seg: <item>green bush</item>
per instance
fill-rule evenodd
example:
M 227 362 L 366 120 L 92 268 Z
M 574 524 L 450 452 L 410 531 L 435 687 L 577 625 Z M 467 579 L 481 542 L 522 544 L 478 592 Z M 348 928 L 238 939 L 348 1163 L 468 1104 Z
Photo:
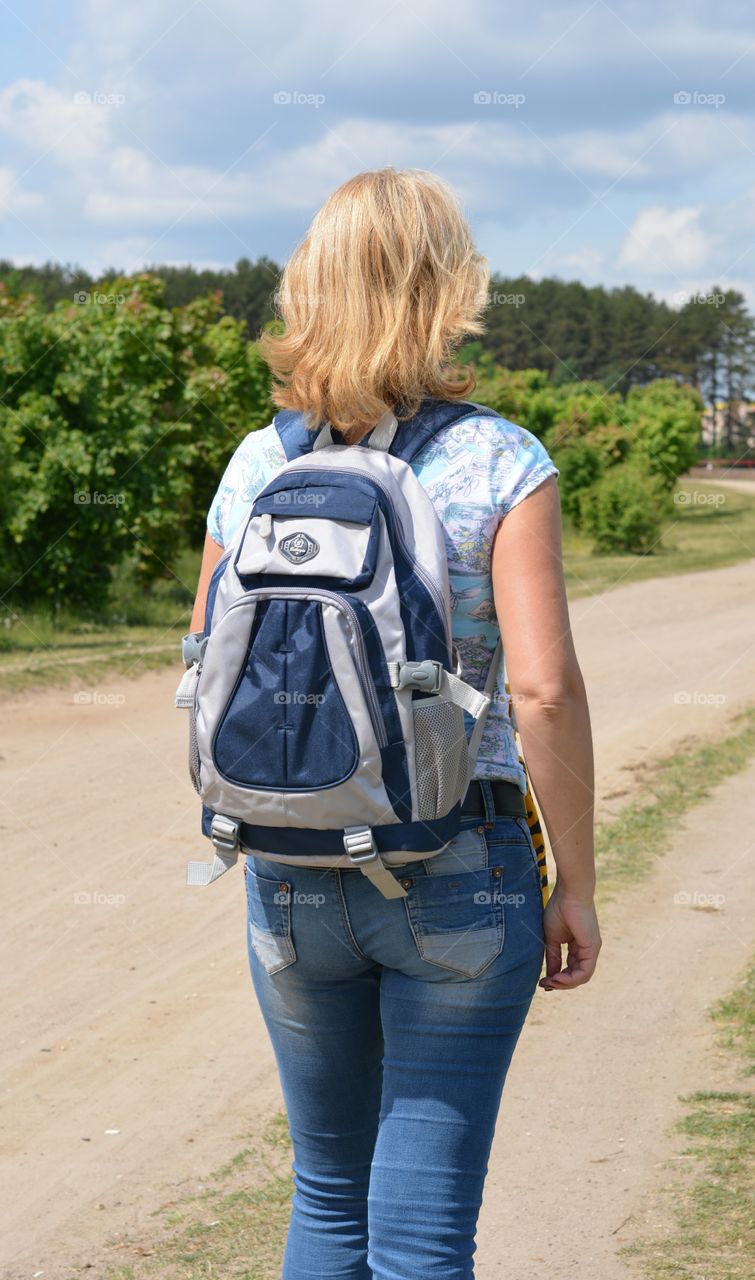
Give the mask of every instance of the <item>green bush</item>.
M 669 379 L 660 379 L 643 387 L 633 387 L 628 394 L 625 405 L 625 419 L 633 440 L 632 454 L 645 460 L 649 472 L 659 478 L 668 491 L 672 490 L 678 477 L 696 462 L 703 402 L 696 390 L 690 386 L 680 385 Z
M 643 555 L 652 552 L 659 540 L 663 522 L 670 513 L 670 498 L 663 482 L 642 464 L 626 463 L 606 470 L 597 482 L 581 492 L 579 499 L 579 518 L 582 528 L 592 537 L 595 550 L 608 553 L 623 552 Z
M 141 586 L 170 574 L 183 547 L 202 543 L 205 512 L 229 455 L 248 431 L 271 420 L 267 369 L 240 321 L 219 314 L 221 301 L 217 294 L 174 309 L 164 306 L 164 283 L 148 273 L 99 285 L 99 290 L 45 312 L 34 298 L 13 299 L 0 292 L 0 458 L 4 479 L 0 501 L 0 595 L 8 605 L 65 605 L 91 612 L 105 606 L 114 568 L 128 555 Z
M 559 486 L 562 510 L 578 528 L 581 522 L 580 499 L 585 490 L 597 482 L 604 470 L 604 460 L 598 448 L 583 439 L 576 439 L 574 442 L 553 452 L 553 459 L 559 470 Z

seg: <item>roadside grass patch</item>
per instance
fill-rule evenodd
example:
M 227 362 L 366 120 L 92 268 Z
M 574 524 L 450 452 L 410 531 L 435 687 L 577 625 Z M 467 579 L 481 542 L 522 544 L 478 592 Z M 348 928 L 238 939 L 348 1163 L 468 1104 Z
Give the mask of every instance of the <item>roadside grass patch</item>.
M 662 1193 L 668 1204 L 668 1232 L 650 1239 L 642 1239 L 622 1250 L 623 1257 L 639 1264 L 648 1280 L 751 1280 L 755 1250 L 755 1096 L 750 1082 L 755 1074 L 755 961 L 738 987 L 710 1012 L 719 1028 L 718 1045 L 730 1058 L 745 1087 L 716 1091 L 697 1091 L 681 1099 L 689 1109 L 675 1130 L 687 1139 L 682 1155 L 691 1162 Z

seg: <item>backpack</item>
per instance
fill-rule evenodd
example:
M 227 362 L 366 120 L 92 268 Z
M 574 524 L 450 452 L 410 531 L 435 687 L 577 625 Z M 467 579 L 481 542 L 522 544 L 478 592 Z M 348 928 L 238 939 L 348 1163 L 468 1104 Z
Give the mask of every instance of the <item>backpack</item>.
M 483 405 L 428 400 L 414 417 L 399 425 L 390 412 L 356 445 L 344 445 L 327 423 L 317 434 L 305 426 L 303 416 L 286 410 L 273 419 L 288 460 L 257 496 L 213 571 L 202 631 L 184 638 L 185 671 L 175 701 L 189 711 L 189 772 L 202 803 L 202 832 L 213 842 L 214 861 L 188 863 L 187 884 L 209 885 L 235 863 L 240 852 L 305 857 L 314 866 L 357 866 L 387 898 L 406 896 L 383 857 L 409 861 L 439 853 L 459 831 L 461 803 L 470 783 L 502 653 L 499 641 L 483 692 L 463 680 L 451 634 L 451 608 L 444 532 L 430 499 L 408 463 L 438 431 L 470 415 L 501 416 Z

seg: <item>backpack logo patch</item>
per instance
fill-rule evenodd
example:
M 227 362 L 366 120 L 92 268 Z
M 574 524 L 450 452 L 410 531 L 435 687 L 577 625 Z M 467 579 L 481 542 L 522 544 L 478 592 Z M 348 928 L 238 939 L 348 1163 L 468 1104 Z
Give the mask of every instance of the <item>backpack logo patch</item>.
M 279 549 L 282 555 L 293 564 L 300 564 L 311 559 L 319 553 L 320 545 L 302 530 L 289 535 L 280 542 Z

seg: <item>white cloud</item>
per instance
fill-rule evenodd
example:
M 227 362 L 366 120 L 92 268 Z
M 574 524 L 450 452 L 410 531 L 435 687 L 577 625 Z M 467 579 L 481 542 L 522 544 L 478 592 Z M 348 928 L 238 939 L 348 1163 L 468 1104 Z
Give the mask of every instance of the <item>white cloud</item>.
M 47 157 L 62 167 L 71 168 L 95 162 L 107 147 L 110 134 L 110 114 L 116 107 L 93 101 L 89 95 L 66 93 L 42 81 L 20 78 L 0 92 L 0 128 L 8 138 L 26 148 L 29 164 Z
M 636 217 L 618 255 L 618 266 L 639 268 L 643 273 L 657 273 L 660 268 L 672 273 L 681 272 L 686 274 L 695 269 L 704 269 L 710 260 L 714 247 L 713 238 L 700 226 L 701 206 L 675 209 L 657 206 L 642 210 Z
M 44 198 L 40 193 L 25 191 L 21 184 L 21 177 L 8 167 L 0 167 L 0 211 L 8 211 L 20 213 L 38 210 L 44 203 Z

